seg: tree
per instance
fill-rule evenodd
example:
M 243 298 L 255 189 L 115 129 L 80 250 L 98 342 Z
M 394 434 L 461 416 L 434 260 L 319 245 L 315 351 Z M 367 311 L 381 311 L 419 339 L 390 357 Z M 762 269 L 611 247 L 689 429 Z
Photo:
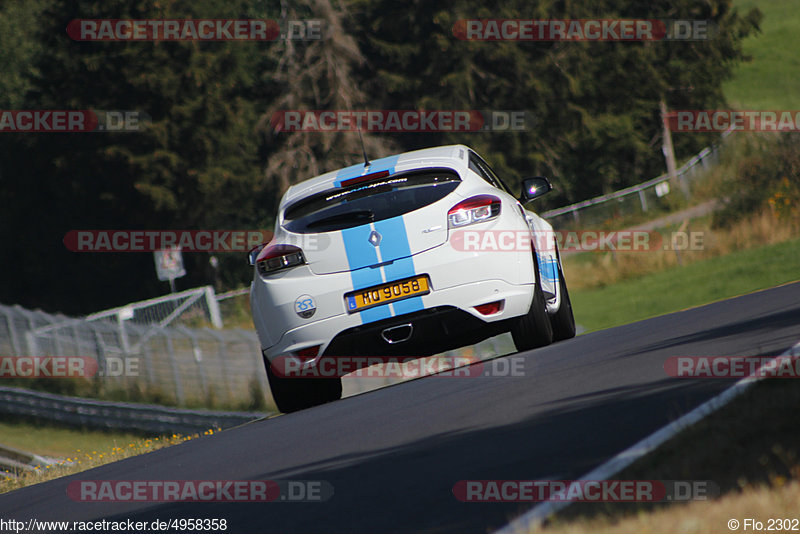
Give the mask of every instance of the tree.
M 535 125 L 525 133 L 447 133 L 431 135 L 406 134 L 394 136 L 405 148 L 462 141 L 485 153 L 506 181 L 516 184 L 522 175 L 543 174 L 553 177 L 559 191 L 545 200 L 552 206 L 583 199 L 651 178 L 663 172 L 665 162 L 661 153 L 659 101 L 663 96 L 672 108 L 702 109 L 723 105 L 721 82 L 731 76 L 731 67 L 744 59 L 740 42 L 758 28 L 759 13 L 755 9 L 743 17 L 731 8 L 731 0 L 653 2 L 574 0 L 568 3 L 553 0 L 497 2 L 487 5 L 476 0 L 461 0 L 444 4 L 428 2 L 399 3 L 391 0 L 354 0 L 350 3 L 370 70 L 359 77 L 373 81 L 366 88 L 384 108 L 528 110 L 535 116 Z M 461 19 L 579 19 L 584 18 L 709 19 L 720 31 L 708 41 L 606 42 L 512 42 L 466 41 L 454 38 L 453 27 Z M 676 143 L 678 154 L 686 157 L 708 142 L 708 136 L 685 136 Z
M 278 197 L 292 184 L 335 169 L 352 165 L 362 161 L 362 148 L 356 132 L 344 132 L 318 133 L 279 131 L 272 120 L 273 114 L 289 110 L 362 110 L 371 103 L 355 71 L 365 62 L 359 46 L 347 30 L 345 12 L 328 0 L 302 0 L 290 8 L 285 0 L 281 2 L 281 20 L 321 19 L 325 25 L 323 39 L 303 41 L 283 40 L 270 50 L 273 61 L 272 81 L 280 87 L 280 94 L 271 102 L 262 118 L 261 126 L 269 156 L 266 168 L 266 176 Z M 371 158 L 387 155 L 397 150 L 397 145 L 388 139 L 365 134 L 363 136 L 365 149 Z
M 30 306 L 59 306 L 64 312 L 86 312 L 162 293 L 166 287 L 155 280 L 151 254 L 84 254 L 67 252 L 60 240 L 71 229 L 263 228 L 272 221 L 270 193 L 263 185 L 258 154 L 257 101 L 269 97 L 269 87 L 258 85 L 259 57 L 272 43 L 212 42 L 75 42 L 65 34 L 67 22 L 79 18 L 242 18 L 247 12 L 247 2 L 185 1 L 180 0 L 123 2 L 51 0 L 38 21 L 41 51 L 36 57 L 26 107 L 46 109 L 134 110 L 151 116 L 153 124 L 136 133 L 28 134 L 26 153 L 10 154 L 3 162 L 3 177 L 9 177 L 9 197 L 17 200 L 9 218 L 22 224 L 8 234 L 7 259 L 19 274 L 18 283 L 1 289 L 0 299 Z M 207 256 L 190 255 L 188 285 L 207 283 L 210 278 Z M 242 256 L 224 261 L 244 266 Z M 233 273 L 241 280 L 246 276 L 246 268 Z

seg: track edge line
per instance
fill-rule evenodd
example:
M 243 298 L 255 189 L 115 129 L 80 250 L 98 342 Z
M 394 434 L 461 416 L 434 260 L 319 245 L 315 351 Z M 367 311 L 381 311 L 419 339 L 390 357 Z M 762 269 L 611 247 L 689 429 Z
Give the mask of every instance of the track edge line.
M 726 405 L 765 377 L 749 376 L 741 379 L 727 389 L 696 407 L 679 418 L 654 432 L 616 455 L 591 471 L 579 477 L 577 481 L 598 480 L 605 480 L 627 467 L 636 460 L 651 452 L 680 432 L 701 420 Z M 503 527 L 495 531 L 494 534 L 517 534 L 542 527 L 547 518 L 570 505 L 573 500 L 546 501 L 535 506 Z M 763 365 L 783 357 L 800 355 L 800 340 L 793 346 Z

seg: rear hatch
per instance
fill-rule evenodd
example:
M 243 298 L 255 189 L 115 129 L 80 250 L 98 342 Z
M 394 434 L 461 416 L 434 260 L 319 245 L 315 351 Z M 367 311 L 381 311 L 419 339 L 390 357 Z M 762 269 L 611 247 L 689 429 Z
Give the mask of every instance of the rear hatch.
M 324 274 L 358 269 L 363 267 L 386 264 L 443 244 L 447 239 L 447 207 L 439 203 L 462 182 L 453 169 L 436 168 L 400 173 L 391 175 L 386 171 L 342 182 L 340 186 L 299 200 L 285 208 L 282 218 L 282 228 L 308 245 L 303 248 L 306 259 L 313 273 Z

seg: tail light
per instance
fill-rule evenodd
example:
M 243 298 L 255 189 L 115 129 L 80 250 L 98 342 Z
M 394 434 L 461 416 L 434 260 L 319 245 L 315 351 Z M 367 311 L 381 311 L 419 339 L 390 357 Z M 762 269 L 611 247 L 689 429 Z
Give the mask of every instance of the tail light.
M 321 345 L 317 345 L 296 351 L 295 354 L 302 362 L 306 362 L 312 360 L 317 357 Z
M 504 300 L 503 300 L 493 302 L 476 306 L 474 307 L 477 311 L 483 315 L 493 315 L 503 310 L 504 304 Z
M 500 214 L 501 208 L 501 202 L 499 198 L 491 195 L 478 195 L 460 202 L 451 208 L 448 212 L 448 227 L 451 228 L 465 226 L 490 220 L 495 218 Z
M 390 172 L 387 170 L 376 172 L 357 177 L 342 181 L 340 185 L 342 187 L 349 187 L 349 186 L 368 181 L 371 181 L 390 176 Z
M 265 247 L 258 255 L 256 259 L 257 268 L 260 274 L 265 275 L 271 274 L 277 271 L 294 267 L 306 263 L 302 250 L 297 246 L 278 244 Z

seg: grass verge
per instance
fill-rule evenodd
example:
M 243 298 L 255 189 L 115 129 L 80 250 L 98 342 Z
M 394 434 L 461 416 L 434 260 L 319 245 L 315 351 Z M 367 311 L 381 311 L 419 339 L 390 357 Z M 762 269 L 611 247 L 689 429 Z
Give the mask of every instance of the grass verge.
M 800 276 L 800 239 L 794 238 L 780 243 L 740 250 L 681 266 L 669 267 L 657 272 L 623 280 L 608 286 L 581 289 L 578 281 L 579 269 L 570 269 L 571 263 L 565 262 L 565 276 L 571 288 L 578 287 L 570 290 L 576 321 L 588 331 L 592 331 L 625 324 L 639 320 L 696 306 L 797 280 Z M 641 256 L 646 254 L 630 252 Z
M 544 531 L 555 534 L 623 532 L 691 532 L 704 533 L 731 532 L 727 520 L 736 519 L 743 531 L 743 519 L 750 518 L 766 523 L 769 518 L 798 518 L 800 498 L 800 431 L 794 415 L 800 407 L 800 387 L 791 379 L 766 379 L 757 384 L 731 403 L 674 437 L 653 453 L 641 459 L 613 477 L 620 480 L 711 480 L 720 487 L 721 497 L 714 500 L 674 504 L 612 503 L 577 503 L 561 511 Z
M 58 463 L 51 465 L 39 465 L 32 471 L 25 472 L 15 478 L 0 478 L 0 493 L 12 491 L 16 489 L 80 472 L 126 458 L 146 453 L 201 437 L 200 434 L 188 435 L 173 435 L 144 437 L 133 434 L 83 430 L 54 426 L 33 425 L 20 421 L 2 421 L 0 425 L 0 442 L 6 445 L 42 456 L 59 457 Z M 211 435 L 219 430 L 208 429 L 203 435 Z
M 585 520 L 577 520 L 569 523 L 559 522 L 554 527 L 545 528 L 544 532 L 557 534 L 622 534 L 667 533 L 726 534 L 739 531 L 758 531 L 752 526 L 744 530 L 744 521 L 748 518 L 759 521 L 766 527 L 770 518 L 788 518 L 789 528 L 776 530 L 791 530 L 792 519 L 797 520 L 797 504 L 800 500 L 800 483 L 793 481 L 781 487 L 755 486 L 736 494 L 729 494 L 716 501 L 708 502 L 697 501 L 684 505 L 677 505 L 680 509 L 663 509 L 650 513 L 643 513 L 623 519 L 608 517 L 603 519 Z M 736 530 L 729 528 L 727 523 L 732 520 L 738 521 Z
M 73 455 L 79 450 L 94 450 L 98 448 L 106 450 L 131 443 L 141 439 L 141 435 L 123 432 L 111 432 L 56 426 L 33 424 L 17 419 L 0 421 L 0 443 L 25 451 L 48 457 L 66 458 Z

